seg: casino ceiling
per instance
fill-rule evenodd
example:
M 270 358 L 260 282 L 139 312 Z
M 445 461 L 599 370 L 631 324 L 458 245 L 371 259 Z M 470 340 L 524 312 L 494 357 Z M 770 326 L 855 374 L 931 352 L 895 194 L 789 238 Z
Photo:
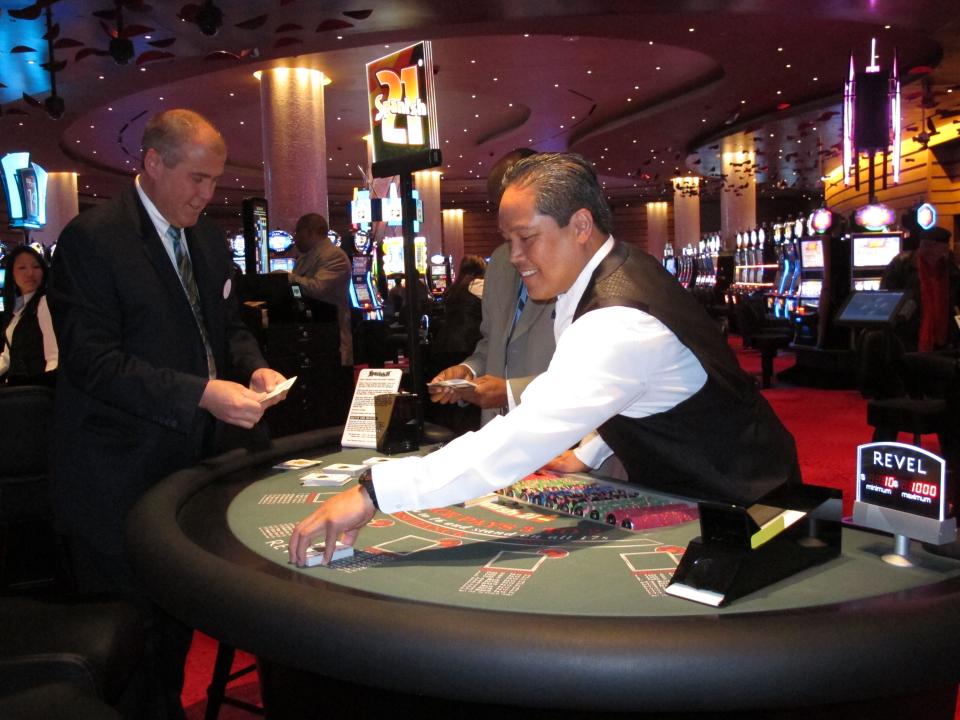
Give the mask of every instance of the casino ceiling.
M 237 210 L 242 197 L 263 192 L 258 69 L 275 66 L 320 68 L 333 81 L 325 89 L 327 169 L 332 203 L 347 198 L 353 185 L 362 185 L 367 125 L 364 64 L 419 39 L 433 40 L 443 168 L 443 208 L 486 202 L 485 179 L 494 161 L 514 147 L 579 151 L 594 162 L 611 197 L 644 200 L 668 197 L 671 176 L 692 173 L 705 176 L 704 193 L 728 189 L 717 159 L 722 138 L 738 133 L 756 140 L 755 174 L 760 189 L 771 195 L 819 189 L 821 176 L 839 164 L 840 98 L 851 51 L 859 67 L 868 63 L 873 37 L 881 64 L 888 65 L 896 49 L 904 82 L 906 136 L 934 132 L 936 142 L 955 140 L 960 132 L 960 18 L 956 0 L 741 0 L 604 0 L 469 0 L 216 0 L 222 19 L 216 29 L 203 22 L 209 1 L 185 4 L 179 0 L 0 0 L 0 152 L 27 149 L 46 170 L 78 172 L 81 195 L 89 199 L 112 196 L 138 165 L 138 142 L 146 117 L 166 107 L 187 106 L 206 114 L 222 129 L 229 146 L 228 169 L 214 202 L 225 213 Z M 108 51 L 114 39 L 127 39 L 128 62 L 120 65 Z

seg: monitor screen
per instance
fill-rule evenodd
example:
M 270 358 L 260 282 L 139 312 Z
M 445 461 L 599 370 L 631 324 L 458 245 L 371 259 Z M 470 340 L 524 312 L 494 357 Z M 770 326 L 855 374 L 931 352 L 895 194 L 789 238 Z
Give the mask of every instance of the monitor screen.
M 278 271 L 287 272 L 292 272 L 294 267 L 294 258 L 272 258 L 270 262 L 270 272 Z
M 676 275 L 677 270 L 676 265 L 676 261 L 675 257 L 669 257 L 664 260 L 664 264 L 667 271 L 674 275 Z
M 801 264 L 804 269 L 820 269 L 824 268 L 823 240 L 817 239 L 800 241 Z
M 864 326 L 877 325 L 885 325 L 893 321 L 904 300 L 904 291 L 853 291 L 838 314 L 837 323 L 843 324 Z
M 2 290 L 5 286 L 5 268 L 0 267 L 0 290 Z
M 867 267 L 884 268 L 898 255 L 901 249 L 901 235 L 897 233 L 872 233 L 852 236 L 852 265 L 857 268 Z

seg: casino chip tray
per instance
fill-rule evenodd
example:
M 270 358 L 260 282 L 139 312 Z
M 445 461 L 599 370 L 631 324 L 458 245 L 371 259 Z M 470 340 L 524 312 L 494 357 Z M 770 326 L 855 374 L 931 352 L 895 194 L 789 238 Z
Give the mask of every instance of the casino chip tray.
M 585 518 L 634 531 L 677 525 L 699 519 L 697 504 L 666 496 L 658 495 L 606 481 L 598 481 L 581 475 L 561 475 L 540 471 L 496 492 L 501 498 L 546 508 L 562 514 Z

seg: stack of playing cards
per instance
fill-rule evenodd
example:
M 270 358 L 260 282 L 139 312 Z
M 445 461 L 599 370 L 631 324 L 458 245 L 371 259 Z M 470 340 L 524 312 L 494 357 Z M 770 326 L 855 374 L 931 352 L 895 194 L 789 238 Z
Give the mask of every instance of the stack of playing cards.
M 313 567 L 321 564 L 323 557 L 325 547 L 325 543 L 318 543 L 309 547 L 306 552 L 306 567 Z M 331 560 L 333 562 L 343 559 L 352 557 L 354 553 L 353 547 L 345 545 L 338 540 Z
M 296 470 L 308 468 L 319 464 L 320 461 L 300 458 L 298 459 L 291 459 L 277 464 L 273 466 L 274 469 L 285 470 Z

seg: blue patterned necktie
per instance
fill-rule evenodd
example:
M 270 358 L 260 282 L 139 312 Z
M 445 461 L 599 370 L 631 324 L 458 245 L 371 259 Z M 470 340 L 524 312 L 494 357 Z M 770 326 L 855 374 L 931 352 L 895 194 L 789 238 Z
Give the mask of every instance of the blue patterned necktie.
M 528 294 L 525 284 L 521 281 L 518 293 L 518 297 L 514 315 L 510 330 L 504 348 L 505 355 L 504 364 L 504 374 L 508 379 L 509 375 L 507 369 L 509 358 L 509 345 L 515 330 L 518 324 L 528 298 Z
M 181 236 L 181 228 L 170 225 L 166 233 L 172 242 L 178 271 L 181 281 L 195 318 L 204 345 L 208 368 L 208 375 L 210 379 L 216 378 L 216 367 L 212 349 L 207 332 L 199 300 L 199 295 L 193 271 L 192 263 Z

